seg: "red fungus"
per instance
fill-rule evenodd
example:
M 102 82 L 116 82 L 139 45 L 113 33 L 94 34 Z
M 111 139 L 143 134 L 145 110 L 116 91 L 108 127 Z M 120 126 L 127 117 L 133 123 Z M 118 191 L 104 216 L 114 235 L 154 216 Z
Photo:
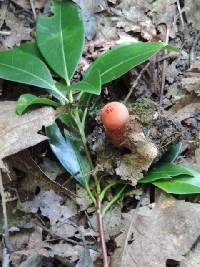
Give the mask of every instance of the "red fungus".
M 105 128 L 107 136 L 109 137 L 111 141 L 114 145 L 118 146 L 122 144 L 124 140 L 127 127 L 128 127 L 129 115 L 128 109 L 127 109 L 125 105 L 119 102 L 111 102 L 107 104 L 102 108 L 100 116 L 101 116 L 101 120 Z

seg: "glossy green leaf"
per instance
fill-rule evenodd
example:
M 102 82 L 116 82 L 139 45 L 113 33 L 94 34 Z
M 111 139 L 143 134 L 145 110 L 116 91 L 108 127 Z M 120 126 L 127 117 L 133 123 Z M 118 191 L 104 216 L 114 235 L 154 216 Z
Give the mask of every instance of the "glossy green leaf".
M 62 95 L 65 97 L 67 96 L 67 87 L 65 82 L 63 81 L 59 81 L 61 82 L 55 82 L 55 85 L 57 89 L 60 93 Z M 60 102 L 63 104 L 65 104 L 65 100 L 61 97 L 59 97 Z
M 175 177 L 183 174 L 189 176 L 193 177 L 193 172 L 189 169 L 185 167 L 177 165 L 170 163 L 165 163 L 161 164 L 158 164 L 149 171 L 145 176 L 145 177 L 139 180 L 139 183 L 151 183 L 158 180 L 163 179 L 171 179 Z
M 56 108 L 60 105 L 54 101 L 51 100 L 47 98 L 38 97 L 34 95 L 30 94 L 24 94 L 22 95 L 21 95 L 17 102 L 16 111 L 18 115 L 22 115 L 26 110 L 32 106 L 37 105 L 44 105 L 51 106 Z
M 110 50 L 104 53 L 95 60 L 86 71 L 84 80 L 89 78 L 89 77 L 93 76 L 94 69 L 99 70 L 102 85 L 107 83 L 118 78 L 127 72 L 131 69 L 147 60 L 162 49 L 175 50 L 174 48 L 166 44 L 157 42 L 149 42 L 147 43 L 140 42 L 136 43 L 127 43 L 116 46 Z
M 78 90 L 82 92 L 90 93 L 91 94 L 100 95 L 101 91 L 101 81 L 100 74 L 98 70 L 94 69 L 93 72 L 93 74 L 88 76 L 81 81 L 77 83 L 72 84 L 70 87 L 72 89 Z
M 78 142 L 74 142 L 70 137 L 66 135 L 65 137 L 61 134 L 60 130 L 56 124 L 52 125 L 47 127 L 46 130 L 46 134 L 49 139 L 49 142 L 52 150 L 60 162 L 67 171 L 68 171 L 84 188 L 86 179 L 88 179 L 89 175 L 89 164 L 85 156 L 81 154 L 80 143 Z
M 71 113 L 67 113 L 66 112 L 59 114 L 59 117 L 58 117 L 62 123 L 68 126 L 71 125 L 69 126 L 74 126 L 76 125 L 71 115 L 69 114 Z
M 54 15 L 50 17 L 41 16 L 37 19 L 36 30 L 37 43 L 40 50 L 45 59 L 54 71 L 64 79 L 68 81 L 71 79 L 79 61 L 82 53 L 84 41 L 84 30 L 83 23 L 80 10 L 76 4 L 71 1 L 65 1 L 59 2 L 53 1 L 53 10 Z
M 26 53 L 30 54 L 39 58 L 42 60 L 43 59 L 41 54 L 38 48 L 36 43 L 34 42 L 28 42 L 23 44 L 21 44 L 18 48 L 17 46 L 16 50 L 19 50 Z
M 174 162 L 180 153 L 181 152 L 182 144 L 183 143 L 177 143 L 179 144 L 174 144 L 169 146 L 167 152 L 165 153 L 164 154 L 161 159 L 160 159 L 158 164 L 160 164 L 166 162 Z
M 55 86 L 54 82 L 48 69 L 42 61 L 36 57 L 24 52 L 14 49 L 16 50 L 4 51 L 0 52 L 0 78 L 13 81 L 27 84 L 32 85 L 39 87 L 44 88 L 58 99 L 61 98 L 66 99 L 58 90 Z
M 160 180 L 153 183 L 156 186 L 168 193 L 179 194 L 195 194 L 199 193 L 200 195 L 200 174 L 197 175 L 193 177 L 182 175 L 176 178 L 169 180 Z

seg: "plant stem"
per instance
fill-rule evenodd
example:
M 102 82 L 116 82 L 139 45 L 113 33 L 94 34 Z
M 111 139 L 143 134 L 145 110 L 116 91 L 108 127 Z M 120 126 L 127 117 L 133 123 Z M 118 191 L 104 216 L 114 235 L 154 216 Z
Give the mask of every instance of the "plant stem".
M 103 222 L 103 217 L 101 204 L 100 193 L 101 195 L 101 190 L 99 181 L 96 175 L 94 174 L 93 176 L 96 187 L 96 192 L 97 194 L 96 201 L 91 191 L 91 190 L 87 180 L 86 183 L 86 187 L 85 187 L 88 194 L 92 200 L 96 208 L 96 210 L 98 225 L 100 239 L 102 251 L 103 259 L 103 267 L 109 267 L 108 263 L 107 250 L 106 246 L 104 229 Z M 73 115 L 72 115 L 77 126 L 79 130 L 79 131 L 84 147 L 87 158 L 90 164 L 91 169 L 94 169 L 93 164 L 91 156 L 87 146 L 87 142 L 85 134 L 85 120 L 87 112 L 86 108 L 83 117 L 81 122 L 81 120 L 79 115 L 78 108 L 76 108 Z
M 96 202 L 95 198 L 92 193 L 88 184 L 88 181 L 86 184 L 85 190 L 86 188 L 87 193 L 91 199 L 95 207 L 96 207 Z
M 102 201 L 107 191 L 113 186 L 117 184 L 117 182 L 112 182 L 110 183 L 104 188 L 99 196 L 100 200 Z
M 90 164 L 91 169 L 93 169 L 94 168 L 93 163 L 91 158 L 90 153 L 87 146 L 87 142 L 85 134 L 85 124 L 81 122 L 80 117 L 78 111 L 78 107 L 77 109 L 76 107 L 75 112 L 73 117 L 79 130 L 80 135 L 82 140 L 85 152 L 88 160 Z M 100 186 L 98 179 L 96 175 L 93 175 L 93 176 L 97 190 L 97 194 L 99 195 L 101 191 Z M 83 115 L 86 116 L 86 114 Z M 86 119 L 84 118 L 83 118 L 84 120 Z
M 118 201 L 122 195 L 123 191 L 126 189 L 127 185 L 124 185 L 122 188 L 112 199 L 104 208 L 102 213 L 103 215 L 104 216 L 108 210 L 112 207 L 114 203 Z
M 109 267 L 108 263 L 107 250 L 106 246 L 105 237 L 103 221 L 102 209 L 101 205 L 101 201 L 99 197 L 97 197 L 97 211 L 96 209 L 97 217 L 98 224 L 100 239 L 101 245 L 103 257 L 103 267 Z
M 74 99 L 73 98 L 73 94 L 71 89 L 69 89 L 69 102 L 72 103 L 73 103 Z

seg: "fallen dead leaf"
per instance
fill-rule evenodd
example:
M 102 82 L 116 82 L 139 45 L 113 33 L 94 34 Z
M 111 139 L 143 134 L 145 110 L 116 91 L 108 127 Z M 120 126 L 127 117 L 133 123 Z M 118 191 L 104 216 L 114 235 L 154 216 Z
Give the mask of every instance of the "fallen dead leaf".
M 1 149 L 0 154 L 0 160 L 8 156 L 16 153 L 27 148 L 35 145 L 47 139 L 46 136 L 38 134 L 38 131 L 41 130 L 42 126 L 47 126 L 51 124 L 55 121 L 54 110 L 49 107 L 41 108 L 31 112 L 27 113 L 21 117 L 16 114 L 16 102 L 12 101 L 5 101 L 1 102 L 0 119 L 0 145 Z
M 200 244 L 196 244 L 198 245 L 192 249 L 185 257 L 183 261 L 181 262 L 179 266 L 182 267 L 196 267 L 200 266 Z
M 63 197 L 57 194 L 52 190 L 49 191 L 41 192 L 31 201 L 24 202 L 20 204 L 21 209 L 28 212 L 34 213 L 36 214 L 40 209 L 41 214 L 49 219 L 52 233 L 61 237 L 65 238 L 73 236 L 77 230 L 74 226 L 70 224 L 69 218 L 77 214 L 77 208 L 73 200 L 68 199 L 64 201 Z
M 12 2 L 24 9 L 26 10 L 31 9 L 31 7 L 30 0 L 12 0 Z M 33 3 L 35 8 L 38 9 L 42 9 L 40 8 L 44 7 L 44 5 L 46 1 L 47 0 L 34 0 Z
M 184 1 L 185 7 L 185 11 L 188 23 L 192 23 L 192 24 L 195 29 L 200 30 L 200 26 L 199 15 L 200 4 L 199 0 L 195 0 L 191 1 L 190 0 L 186 0 Z
M 118 248 L 112 257 L 112 262 L 111 267 L 136 267 L 140 266 L 151 267 L 166 267 L 166 261 L 169 259 L 180 261 L 184 260 L 184 255 L 188 253 L 192 246 L 199 236 L 200 228 L 199 222 L 200 218 L 200 209 L 199 204 L 195 204 L 183 201 L 177 201 L 172 197 L 161 195 L 159 202 L 151 209 L 150 207 L 142 207 L 134 211 L 131 220 L 129 217 L 129 229 L 122 235 L 116 238 Z M 127 223 L 124 228 L 126 230 Z
M 171 109 L 169 109 L 169 113 L 173 115 L 174 114 L 188 105 L 194 103 L 199 103 L 200 101 L 200 97 L 199 97 L 194 94 L 190 94 L 192 95 L 186 95 L 180 99 L 180 100 L 175 103 Z
M 187 105 L 178 111 L 173 115 L 172 114 L 172 119 L 175 119 L 179 121 L 180 122 L 189 118 L 191 118 L 195 116 L 195 114 L 199 113 L 200 111 L 200 103 L 194 103 Z
M 151 17 L 152 15 L 153 22 L 155 25 L 164 24 L 168 27 L 169 31 L 169 36 L 173 38 L 175 38 L 176 37 L 177 27 L 175 23 L 174 24 L 174 19 L 176 16 L 176 0 L 167 0 L 163 2 L 162 0 L 158 0 L 153 2 L 151 12 L 150 10 Z
M 33 201 L 28 202 L 24 202 L 23 205 L 27 210 L 33 213 L 37 213 L 38 210 L 40 210 L 42 215 L 50 219 L 50 224 L 53 225 L 59 222 L 61 223 L 76 214 L 77 214 L 77 210 L 74 202 L 68 199 L 67 203 L 63 204 L 63 198 L 57 194 L 52 190 L 49 191 L 41 192 L 35 197 Z
M 121 232 L 124 226 L 125 221 L 124 218 L 124 217 L 121 211 L 121 205 L 116 205 L 116 206 L 109 210 L 109 212 L 105 215 L 104 220 L 104 227 L 106 240 L 109 240 L 111 236 L 112 237 L 118 236 Z M 90 216 L 90 222 L 95 230 L 97 233 L 98 231 L 98 225 L 96 217 L 96 216 L 95 212 L 91 218 Z
M 20 19 L 20 17 L 16 17 L 13 13 L 8 10 L 6 14 L 5 21 L 6 25 L 10 30 L 10 34 L 3 39 L 2 40 L 2 44 L 5 49 L 15 47 L 13 46 L 20 45 L 21 41 L 29 41 L 33 38 L 31 36 L 32 28 L 31 30 L 30 26 L 27 26 L 24 20 Z

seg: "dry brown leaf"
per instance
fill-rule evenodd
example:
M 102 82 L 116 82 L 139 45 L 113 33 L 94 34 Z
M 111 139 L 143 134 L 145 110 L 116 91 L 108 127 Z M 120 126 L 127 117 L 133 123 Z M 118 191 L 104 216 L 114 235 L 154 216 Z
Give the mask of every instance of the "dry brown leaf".
M 189 92 L 194 92 L 198 95 L 200 95 L 200 77 L 186 77 L 188 78 L 183 78 L 182 81 L 182 87 Z
M 183 89 L 184 89 L 189 92 L 194 92 L 198 95 L 200 95 L 200 61 L 198 58 L 185 73 L 186 77 L 182 78 L 182 81 L 181 81 Z
M 176 0 L 167 0 L 165 1 L 160 0 L 154 1 L 153 2 L 152 7 L 150 13 L 152 17 L 154 25 L 164 24 L 168 27 L 169 31 L 169 35 L 170 37 L 175 38 L 176 37 L 177 27 L 175 23 L 174 24 L 174 20 L 176 16 Z
M 112 262 L 111 267 L 136 267 L 140 266 L 151 267 L 166 267 L 166 263 L 167 259 L 172 259 L 177 261 L 181 261 L 184 259 L 184 255 L 190 251 L 191 247 L 198 238 L 200 230 L 200 226 L 199 222 L 200 218 L 200 209 L 199 204 L 195 204 L 183 201 L 177 201 L 171 197 L 163 197 L 163 194 L 158 202 L 152 210 L 148 207 L 142 207 L 133 212 L 131 220 L 129 221 L 130 225 L 126 233 L 120 236 L 116 240 L 119 247 L 112 257 Z
M 0 148 L 1 146 L 0 155 L 0 160 L 8 156 L 16 153 L 27 148 L 35 145 L 47 139 L 44 135 L 37 134 L 40 129 L 41 130 L 42 126 L 47 126 L 51 124 L 55 121 L 55 116 L 53 108 L 47 107 L 41 108 L 31 112 L 27 113 L 21 117 L 16 114 L 16 102 L 12 101 L 5 101 L 0 103 L 1 108 L 0 111 Z
M 50 222 L 51 225 L 55 225 L 57 222 L 61 223 L 65 221 L 69 218 L 76 214 L 77 214 L 77 210 L 76 206 L 74 202 L 68 199 L 67 199 L 65 204 L 61 204 L 63 203 L 63 198 L 52 190 L 49 191 L 41 192 L 37 195 L 35 197 L 33 201 L 28 202 L 24 202 L 23 205 L 26 210 L 32 213 L 37 213 L 38 210 L 40 210 L 41 214 L 46 217 L 49 218 Z
M 7 11 L 5 19 L 6 26 L 9 27 L 10 31 L 10 34 L 3 39 L 2 40 L 2 44 L 5 49 L 15 47 L 13 46 L 20 45 L 21 41 L 28 41 L 32 39 L 31 34 L 30 36 L 32 29 L 31 30 L 30 26 L 25 25 L 26 23 L 26 22 L 18 17 L 15 16 L 12 12 L 8 11 Z
M 181 109 L 177 111 L 173 116 L 172 114 L 172 119 L 175 119 L 179 121 L 180 122 L 189 118 L 191 118 L 195 116 L 195 114 L 199 113 L 200 111 L 200 103 L 193 103 L 188 105 L 187 105 Z
M 16 5 L 26 10 L 31 9 L 30 0 L 12 0 L 11 2 L 15 3 Z
M 169 111 L 169 113 L 173 115 L 174 114 L 188 105 L 194 103 L 199 103 L 200 101 L 200 97 L 199 97 L 194 94 L 190 94 L 192 95 L 186 95 L 178 101 L 176 103 Z
M 22 202 L 20 205 L 23 211 L 34 213 L 36 214 L 40 209 L 41 214 L 49 219 L 51 227 L 50 229 L 54 234 L 62 237 L 65 238 L 73 236 L 77 230 L 77 228 L 70 224 L 69 218 L 77 214 L 77 208 L 75 202 L 69 199 L 69 198 L 64 201 L 63 197 L 57 194 L 52 190 L 48 191 L 43 192 L 42 190 L 32 201 Z
M 121 232 L 122 228 L 123 230 L 124 224 L 125 222 L 124 217 L 121 211 L 121 205 L 116 205 L 116 206 L 109 210 L 109 212 L 105 215 L 104 220 L 104 227 L 106 240 L 109 240 L 111 236 L 112 237 L 118 236 Z M 94 214 L 90 219 L 92 226 L 95 230 L 97 233 L 98 231 L 98 225 L 96 217 L 96 214 Z
M 200 265 L 200 244 L 198 244 L 197 247 L 196 247 L 192 250 L 186 255 L 184 260 L 180 263 L 180 267 L 199 267 Z
M 186 0 L 184 1 L 185 7 L 185 11 L 187 19 L 188 22 L 192 23 L 193 27 L 198 30 L 200 30 L 200 22 L 199 17 L 200 1 L 198 0 L 189 1 L 191 0 Z
M 12 2 L 16 4 L 18 6 L 26 10 L 30 9 L 29 10 L 32 8 L 31 7 L 30 0 L 12 0 Z M 31 0 L 33 3 L 34 8 L 39 9 L 43 8 L 45 4 L 46 1 L 47 3 L 47 0 Z

